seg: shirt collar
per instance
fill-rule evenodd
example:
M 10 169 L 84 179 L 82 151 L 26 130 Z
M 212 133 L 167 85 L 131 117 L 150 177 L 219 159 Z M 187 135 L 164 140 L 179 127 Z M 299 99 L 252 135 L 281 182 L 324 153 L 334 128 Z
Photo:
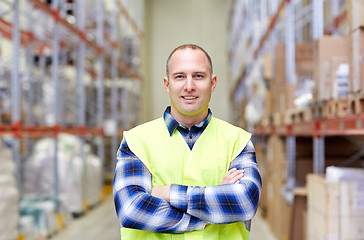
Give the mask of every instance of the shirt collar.
M 172 107 L 168 106 L 165 111 L 164 114 L 164 120 L 170 135 L 171 137 L 175 129 L 177 129 L 177 127 L 181 127 L 186 129 L 187 128 L 175 120 L 171 114 L 171 108 Z M 193 126 L 194 127 L 201 128 L 201 130 L 204 130 L 207 126 L 211 119 L 212 115 L 212 113 L 210 109 L 208 109 L 208 116 L 201 122 Z

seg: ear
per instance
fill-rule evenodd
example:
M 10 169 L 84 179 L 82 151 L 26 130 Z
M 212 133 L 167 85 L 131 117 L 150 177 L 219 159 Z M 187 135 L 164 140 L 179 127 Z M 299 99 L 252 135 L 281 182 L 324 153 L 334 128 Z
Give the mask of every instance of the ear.
M 215 75 L 213 75 L 211 79 L 211 92 L 213 92 L 215 90 L 217 82 L 217 76 Z
M 167 77 L 164 77 L 164 85 L 165 89 L 169 94 L 169 82 Z

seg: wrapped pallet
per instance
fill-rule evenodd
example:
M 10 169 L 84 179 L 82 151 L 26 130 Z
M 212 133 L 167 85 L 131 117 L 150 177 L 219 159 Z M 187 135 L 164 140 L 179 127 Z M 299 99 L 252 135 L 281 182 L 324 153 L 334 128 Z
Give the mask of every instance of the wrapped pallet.
M 360 240 L 364 239 L 364 187 L 363 181 L 364 179 L 364 169 L 358 169 L 342 168 L 334 167 L 328 167 L 326 177 L 324 175 L 308 174 L 308 239 L 326 240 L 327 239 L 354 240 Z
M 102 179 L 102 168 L 100 160 L 95 160 L 93 155 L 87 149 L 87 145 L 85 145 L 85 157 L 82 159 L 80 150 L 82 145 L 79 137 L 67 134 L 60 134 L 58 138 L 58 151 L 57 149 L 59 194 L 60 199 L 71 213 L 75 213 L 76 216 L 84 212 L 84 202 L 88 201 L 92 204 L 96 203 L 99 199 L 101 179 Z M 54 186 L 55 181 L 54 174 L 54 163 L 55 143 L 53 138 L 45 138 L 37 142 L 33 153 L 25 164 L 24 178 L 25 177 L 25 193 L 41 194 L 50 196 L 54 196 Z M 98 192 L 96 194 L 90 194 L 87 189 L 88 184 L 90 191 Z
M 102 173 L 103 175 L 102 168 L 102 163 L 99 157 L 96 156 L 89 153 L 88 153 L 86 158 L 85 175 L 85 184 L 86 182 L 85 191 L 85 197 L 89 205 L 92 206 L 100 202 L 101 193 L 102 185 Z
M 0 240 L 13 240 L 17 238 L 18 234 L 19 209 L 18 205 L 19 199 L 19 194 L 17 189 L 14 175 L 15 173 L 15 165 L 12 159 L 11 149 L 6 147 L 2 145 L 0 148 L 0 153 L 1 157 L 0 164 L 0 191 L 1 195 L 0 202 L 0 210 L 1 214 L 0 223 Z

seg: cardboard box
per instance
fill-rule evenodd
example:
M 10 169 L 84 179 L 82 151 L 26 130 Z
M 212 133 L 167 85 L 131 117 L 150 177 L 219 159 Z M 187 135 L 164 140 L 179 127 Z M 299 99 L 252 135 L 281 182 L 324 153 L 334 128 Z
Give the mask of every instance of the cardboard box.
M 364 29 L 360 28 L 351 33 L 350 38 L 350 59 L 349 57 L 350 65 L 350 73 L 349 78 L 350 80 L 351 92 L 356 92 L 363 91 L 364 89 Z
M 275 77 L 274 75 L 275 84 L 285 84 L 286 82 L 286 58 L 285 45 L 281 43 L 279 44 L 277 44 L 275 48 L 275 73 L 274 71 Z
M 348 71 L 347 79 L 346 79 L 349 86 L 347 87 L 347 94 L 346 96 L 342 95 L 345 93 L 342 91 L 346 89 L 345 85 L 343 87 L 341 82 L 341 87 L 337 85 L 339 85 L 337 78 L 337 71 L 338 71 L 341 64 L 344 64 L 349 65 L 349 56 L 339 57 L 336 57 L 336 56 L 331 59 L 330 64 L 330 72 L 329 70 L 330 76 L 330 94 L 329 98 L 334 98 L 332 99 L 341 98 L 347 98 L 350 91 L 350 87 L 349 72 L 351 71 Z M 338 90 L 342 89 L 341 90 L 341 91 Z
M 271 55 L 270 53 L 266 53 L 264 56 L 264 77 L 268 79 L 271 79 L 273 77 L 272 74 L 272 64 Z
M 346 183 L 341 183 L 340 194 L 341 199 L 340 203 L 341 215 L 340 223 L 341 227 L 341 233 L 342 239 L 364 239 L 364 182 L 348 182 Z
M 306 216 L 307 210 L 307 189 L 303 187 L 304 188 L 296 188 L 294 191 L 294 203 L 292 213 L 292 219 L 290 228 L 289 239 L 292 240 L 306 240 L 307 238 L 306 234 L 307 230 L 306 224 L 307 220 Z
M 314 42 L 314 69 L 315 91 L 314 100 L 317 101 L 328 100 L 330 97 L 331 75 L 330 68 L 330 62 L 333 57 L 349 57 L 349 40 L 347 37 L 329 36 L 324 36 Z
M 364 0 L 347 0 L 347 17 L 350 29 L 350 31 L 352 31 L 356 30 L 360 27 L 363 27 L 364 25 Z
M 364 182 L 330 182 L 326 181 L 324 175 L 309 174 L 307 179 L 308 183 L 308 239 L 323 240 L 331 239 L 350 240 L 360 240 L 364 238 Z
M 270 84 L 271 93 L 272 101 L 272 112 L 284 112 L 287 110 L 295 108 L 294 102 L 295 96 L 295 92 L 299 83 L 300 79 L 307 78 L 313 79 L 313 43 L 303 43 L 295 45 L 295 72 L 297 83 L 287 84 L 286 81 L 286 59 L 285 44 L 277 44 L 275 51 L 276 56 L 275 67 L 275 75 L 273 79 Z M 286 90 L 282 91 L 282 88 Z
M 287 163 L 285 155 L 285 141 L 277 136 L 273 136 L 268 139 L 267 154 L 267 166 L 266 170 L 267 176 L 265 183 L 263 183 L 263 187 L 267 187 L 267 221 L 274 235 L 279 239 L 288 239 L 289 229 L 290 225 L 291 211 L 292 207 L 287 204 L 285 199 L 281 192 L 282 185 L 287 182 Z

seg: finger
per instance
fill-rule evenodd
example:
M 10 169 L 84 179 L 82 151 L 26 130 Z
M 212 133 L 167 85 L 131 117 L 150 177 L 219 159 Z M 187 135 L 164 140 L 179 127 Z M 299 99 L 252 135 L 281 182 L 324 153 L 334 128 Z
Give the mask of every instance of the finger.
M 240 178 L 241 179 L 244 175 L 244 173 L 241 173 L 233 177 L 230 181 L 230 183 L 236 183 L 237 180 L 238 182 Z
M 242 177 L 244 176 L 244 172 L 242 171 L 238 171 L 240 172 L 236 172 L 229 174 L 225 175 L 221 184 L 230 184 L 234 183 Z
M 232 168 L 225 174 L 221 182 L 221 184 L 231 184 L 236 182 L 236 180 L 241 178 L 243 176 L 239 176 L 239 175 L 244 173 L 244 170 L 237 170 L 236 168 Z
M 236 177 L 237 176 L 241 174 L 244 174 L 244 170 L 237 170 L 233 172 L 228 173 L 230 172 L 228 172 L 226 175 L 226 177 L 231 179 Z

